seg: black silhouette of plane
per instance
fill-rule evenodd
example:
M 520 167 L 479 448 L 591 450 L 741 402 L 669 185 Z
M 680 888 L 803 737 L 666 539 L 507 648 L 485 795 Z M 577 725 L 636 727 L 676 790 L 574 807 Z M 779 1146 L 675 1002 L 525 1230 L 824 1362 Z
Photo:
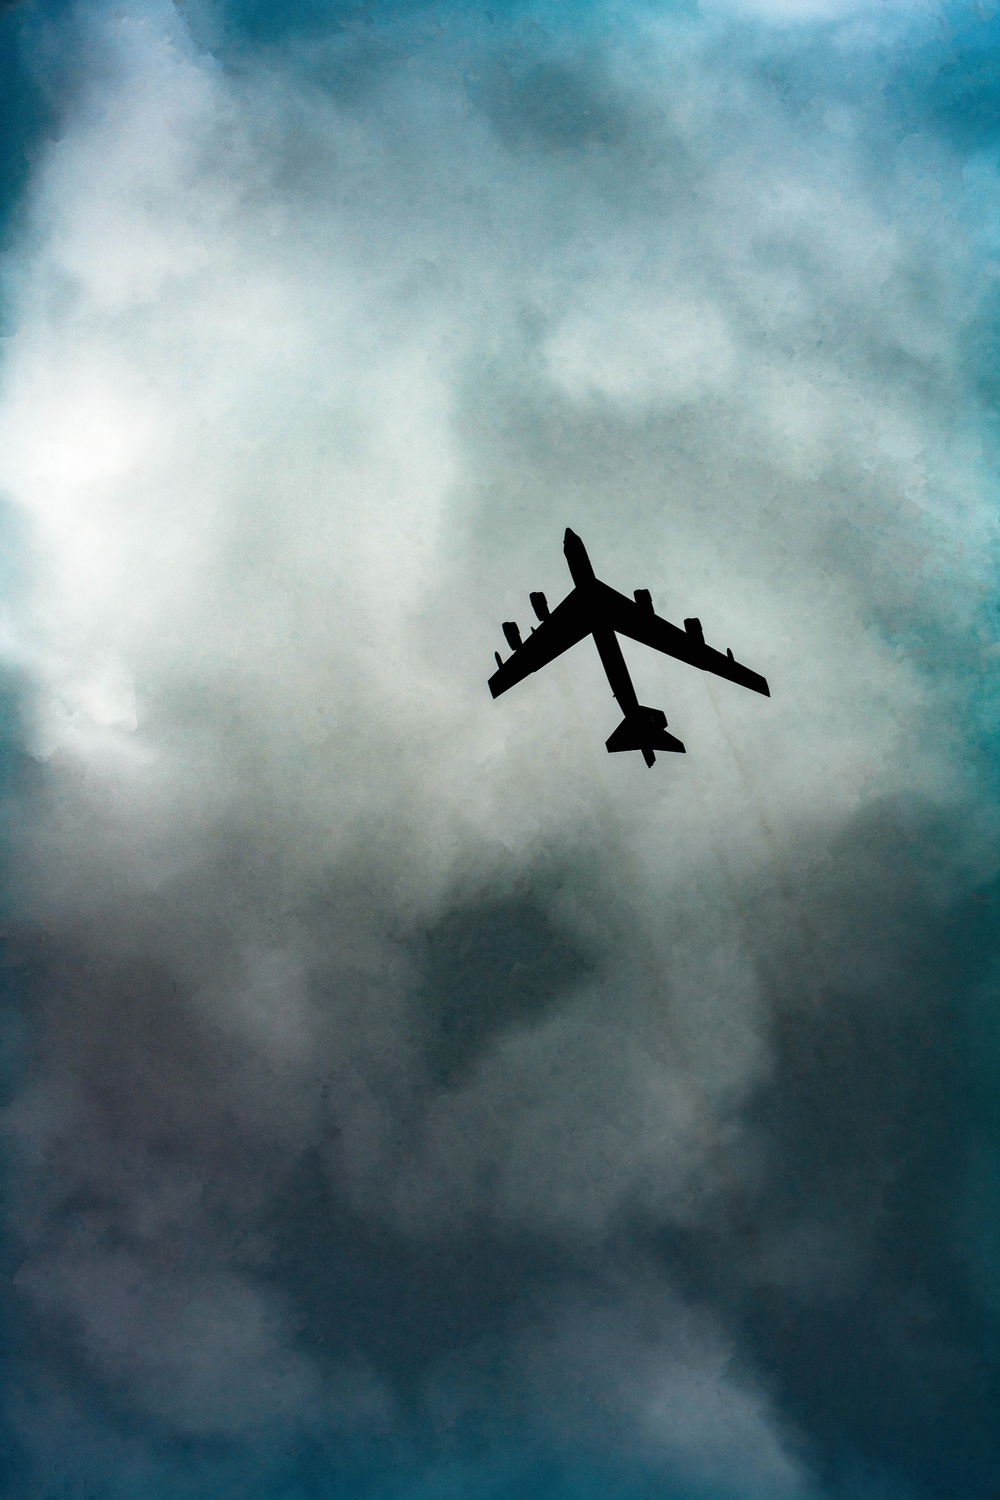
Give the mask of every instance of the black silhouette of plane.
M 640 750 L 648 767 L 653 767 L 656 750 L 684 753 L 684 744 L 666 732 L 667 720 L 663 711 L 639 704 L 617 636 L 621 634 L 761 694 L 770 697 L 767 680 L 735 660 L 730 649 L 724 654 L 706 645 L 699 619 L 685 618 L 683 630 L 655 614 L 649 591 L 638 589 L 631 600 L 596 577 L 582 540 L 570 528 L 565 531 L 564 552 L 575 587 L 551 612 L 542 592 L 534 592 L 529 597 L 539 623 L 523 641 L 517 623 L 504 621 L 502 629 L 513 654 L 506 662 L 496 653 L 497 670 L 487 682 L 494 699 L 587 636 L 592 635 L 614 695 L 626 717 L 606 742 L 608 753 Z

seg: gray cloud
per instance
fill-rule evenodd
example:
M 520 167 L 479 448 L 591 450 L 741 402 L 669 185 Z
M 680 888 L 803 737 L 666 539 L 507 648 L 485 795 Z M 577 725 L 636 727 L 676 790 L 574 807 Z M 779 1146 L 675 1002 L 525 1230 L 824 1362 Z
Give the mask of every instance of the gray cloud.
M 26 683 L 31 771 L 13 832 L 9 961 L 26 988 L 31 1061 L 8 1109 L 21 1493 L 43 1495 L 54 1463 L 81 1492 L 297 1494 L 325 1481 L 406 1493 L 564 1483 L 577 1466 L 622 1489 L 686 1495 L 945 1494 L 950 1470 L 973 1492 L 995 1457 L 986 1417 L 991 1225 L 966 1165 L 991 1130 L 962 1100 L 992 968 L 993 833 L 969 690 L 994 659 L 988 611 L 995 527 L 966 345 L 985 287 L 966 222 L 964 161 L 947 141 L 894 137 L 888 112 L 796 115 L 725 47 L 726 26 L 639 18 L 596 44 L 533 24 L 428 17 L 297 38 L 219 67 L 166 7 L 82 16 L 93 72 L 34 177 L 27 231 L 6 272 L 15 316 L 2 396 L 3 483 L 27 533 L 24 591 L 2 620 L 8 661 Z M 749 703 L 660 662 L 634 662 L 641 693 L 663 702 L 691 753 L 654 774 L 604 757 L 607 684 L 583 651 L 495 705 L 484 691 L 498 620 L 524 614 L 527 589 L 565 587 L 558 538 L 572 522 L 610 582 L 649 586 L 668 615 L 692 614 L 772 679 L 773 701 Z M 964 1406 L 945 1437 L 929 1425 L 929 1388 Z M 839 7 L 839 46 L 862 48 L 864 7 Z

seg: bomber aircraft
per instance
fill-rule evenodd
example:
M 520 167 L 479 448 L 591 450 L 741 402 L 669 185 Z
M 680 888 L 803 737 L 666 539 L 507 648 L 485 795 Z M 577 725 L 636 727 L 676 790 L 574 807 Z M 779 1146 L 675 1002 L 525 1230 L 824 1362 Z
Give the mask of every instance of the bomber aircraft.
M 653 767 L 656 751 L 685 752 L 684 744 L 666 731 L 667 721 L 664 711 L 639 704 L 617 636 L 621 634 L 761 694 L 770 696 L 767 680 L 735 660 L 730 649 L 724 654 L 706 645 L 699 618 L 687 618 L 683 630 L 655 614 L 649 590 L 636 589 L 631 600 L 597 578 L 582 541 L 571 529 L 566 529 L 564 543 L 565 556 L 575 587 L 551 612 L 542 592 L 530 593 L 530 600 L 539 623 L 523 641 L 516 622 L 503 622 L 503 632 L 514 654 L 505 661 L 496 653 L 497 670 L 487 682 L 494 699 L 587 636 L 592 635 L 614 695 L 626 717 L 605 743 L 609 753 L 640 750 L 648 767 Z

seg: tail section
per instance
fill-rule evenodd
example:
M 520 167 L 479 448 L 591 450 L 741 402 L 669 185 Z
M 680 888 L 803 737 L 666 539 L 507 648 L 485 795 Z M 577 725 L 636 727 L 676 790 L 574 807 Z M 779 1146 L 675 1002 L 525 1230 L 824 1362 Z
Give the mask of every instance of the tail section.
M 647 765 L 651 767 L 655 763 L 655 750 L 684 753 L 684 744 L 666 731 L 667 719 L 662 710 L 639 705 L 638 710 L 627 716 L 605 743 L 609 753 L 637 750 L 642 753 Z

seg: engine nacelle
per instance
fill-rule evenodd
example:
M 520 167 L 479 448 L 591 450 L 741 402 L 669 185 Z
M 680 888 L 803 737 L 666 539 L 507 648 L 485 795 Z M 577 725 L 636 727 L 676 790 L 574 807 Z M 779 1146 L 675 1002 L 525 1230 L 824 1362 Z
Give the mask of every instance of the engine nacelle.
M 538 592 L 532 592 L 529 596 L 531 604 L 539 621 L 543 621 L 549 618 L 550 612 L 544 592 L 536 591 Z
M 509 646 L 516 651 L 522 644 L 522 640 L 519 628 L 516 622 L 511 621 L 503 622 L 502 629 Z
M 700 619 L 693 617 L 684 619 L 684 628 L 687 634 L 692 637 L 697 644 L 704 646 L 705 642 L 702 625 Z

